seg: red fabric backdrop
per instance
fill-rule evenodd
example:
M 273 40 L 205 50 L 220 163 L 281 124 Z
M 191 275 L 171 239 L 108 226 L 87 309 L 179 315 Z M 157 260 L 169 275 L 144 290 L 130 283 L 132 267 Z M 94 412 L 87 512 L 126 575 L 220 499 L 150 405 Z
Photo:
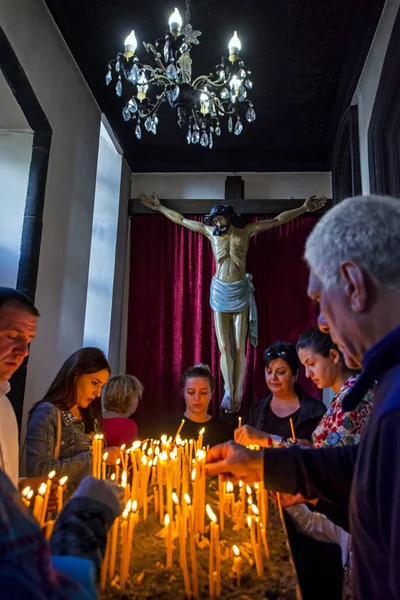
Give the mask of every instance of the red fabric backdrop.
M 165 415 L 183 410 L 184 403 L 181 394 L 181 376 L 185 369 L 199 362 L 208 364 L 216 378 L 216 389 L 211 410 L 217 416 L 223 393 L 222 377 L 219 368 L 219 353 L 214 333 L 212 313 L 209 303 L 209 289 L 214 270 L 214 261 L 208 239 L 172 223 L 162 215 L 138 215 L 131 219 L 131 254 L 127 357 L 127 373 L 134 374 L 143 382 L 145 389 L 144 397 L 134 417 L 138 424 L 146 429 Z M 308 271 L 302 258 L 305 240 L 316 221 L 316 217 L 307 216 L 257 235 L 251 240 L 247 261 L 247 271 L 253 275 L 259 319 L 259 343 L 256 350 L 248 344 L 247 353 L 248 364 L 244 388 L 242 415 L 246 413 L 251 402 L 266 396 L 263 359 L 264 351 L 270 343 L 280 340 L 296 341 L 301 332 L 316 321 L 316 309 L 306 295 Z M 306 390 L 316 397 L 321 397 L 314 385 L 302 378 Z M 199 221 L 203 217 L 190 217 Z

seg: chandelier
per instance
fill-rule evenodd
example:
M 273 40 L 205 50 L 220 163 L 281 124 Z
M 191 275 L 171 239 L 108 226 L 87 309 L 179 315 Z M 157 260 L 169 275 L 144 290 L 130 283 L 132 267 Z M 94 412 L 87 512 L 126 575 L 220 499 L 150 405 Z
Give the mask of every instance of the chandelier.
M 251 72 L 240 57 L 241 44 L 236 31 L 228 45 L 229 56 L 222 58 L 211 75 L 201 75 L 192 80 L 192 59 L 190 53 L 193 45 L 198 45 L 201 32 L 193 29 L 190 23 L 190 0 L 186 1 L 185 26 L 177 7 L 169 18 L 169 29 L 164 38 L 157 39 L 154 45 L 143 42 L 150 64 L 141 61 L 136 52 L 138 43 L 133 29 L 125 40 L 123 52 L 118 53 L 116 58 L 109 63 L 106 78 L 107 86 L 114 80 L 116 94 L 121 98 L 123 91 L 123 82 L 127 81 L 133 88 L 133 94 L 121 111 L 125 122 L 133 121 L 135 134 L 138 139 L 142 139 L 142 124 L 147 132 L 156 134 L 160 107 L 166 102 L 175 112 L 179 128 L 185 131 L 187 143 L 213 148 L 214 136 L 221 136 L 223 120 L 229 133 L 241 135 L 244 121 L 253 122 L 257 116 L 252 103 L 247 96 L 252 87 Z

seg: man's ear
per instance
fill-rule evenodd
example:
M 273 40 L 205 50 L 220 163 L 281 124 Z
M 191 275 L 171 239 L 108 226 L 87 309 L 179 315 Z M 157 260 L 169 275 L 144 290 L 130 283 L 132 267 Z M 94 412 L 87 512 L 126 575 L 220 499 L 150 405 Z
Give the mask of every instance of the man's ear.
M 340 264 L 340 273 L 343 284 L 345 294 L 349 302 L 350 307 L 353 312 L 359 313 L 364 311 L 367 305 L 368 294 L 367 289 L 367 283 L 365 274 L 358 264 L 352 261 L 348 261 Z

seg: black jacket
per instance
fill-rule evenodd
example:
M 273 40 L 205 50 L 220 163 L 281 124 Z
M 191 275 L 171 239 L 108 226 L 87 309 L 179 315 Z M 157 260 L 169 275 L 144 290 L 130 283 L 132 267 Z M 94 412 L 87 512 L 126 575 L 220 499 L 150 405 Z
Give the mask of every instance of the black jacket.
M 350 521 L 354 545 L 353 582 L 355 600 L 400 600 L 400 479 L 398 475 L 400 468 L 400 326 L 385 337 L 366 353 L 363 363 L 363 373 L 342 405 L 345 410 L 351 410 L 360 400 L 368 389 L 377 381 L 374 391 L 375 405 L 360 445 L 335 448 L 305 450 L 295 446 L 285 449 L 269 449 L 264 451 L 264 477 L 266 488 L 281 492 L 302 493 L 306 498 L 319 497 L 338 504 L 345 504 L 350 499 Z
M 297 388 L 297 391 L 300 404 L 300 410 L 295 423 L 294 422 L 296 438 L 310 440 L 314 430 L 327 410 L 323 402 L 316 399 L 304 393 L 301 388 Z M 248 414 L 243 423 L 251 426 L 261 431 L 272 434 L 277 434 L 273 431 L 268 431 L 265 427 L 265 418 L 267 409 L 272 399 L 272 393 L 267 398 L 252 405 Z M 291 433 L 290 426 L 288 421 L 287 428 L 287 433 L 284 437 L 291 438 Z

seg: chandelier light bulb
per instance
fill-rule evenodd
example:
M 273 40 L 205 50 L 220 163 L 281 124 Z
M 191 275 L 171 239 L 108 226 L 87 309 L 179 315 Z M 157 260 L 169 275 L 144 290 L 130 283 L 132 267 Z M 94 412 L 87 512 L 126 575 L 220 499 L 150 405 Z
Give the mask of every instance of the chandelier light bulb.
M 235 31 L 233 36 L 229 42 L 228 46 L 229 54 L 232 55 L 237 55 L 240 53 L 241 47 L 241 43 L 236 31 Z
M 179 33 L 181 29 L 183 21 L 178 9 L 175 7 L 174 11 L 171 15 L 169 19 L 169 23 L 170 31 L 173 32 L 177 32 Z
M 129 52 L 133 55 L 135 53 L 137 46 L 137 41 L 134 30 L 132 30 L 125 40 L 124 44 L 125 48 L 125 52 Z

